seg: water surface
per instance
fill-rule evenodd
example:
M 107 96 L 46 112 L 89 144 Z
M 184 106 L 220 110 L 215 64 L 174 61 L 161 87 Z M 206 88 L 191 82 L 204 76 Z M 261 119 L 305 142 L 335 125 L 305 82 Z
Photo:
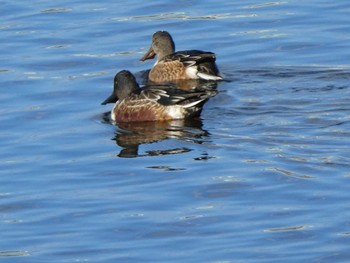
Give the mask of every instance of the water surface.
M 350 51 L 349 4 L 344 1 L 285 1 L 275 2 L 249 1 L 233 3 L 225 1 L 150 1 L 106 1 L 93 3 L 79 0 L 54 3 L 43 1 L 2 1 L 0 68 L 1 97 L 0 122 L 1 153 L 0 158 L 0 260 L 7 262 L 277 262 L 348 262 L 350 257 L 348 246 L 350 234 L 348 183 L 350 176 L 349 130 L 350 126 Z M 106 120 L 111 106 L 99 105 L 111 93 L 114 74 L 123 69 L 130 69 L 141 82 L 143 72 L 151 67 L 153 62 L 140 63 L 139 59 L 149 47 L 152 33 L 162 29 L 172 33 L 178 50 L 197 48 L 216 52 L 218 65 L 225 79 L 217 87 L 219 93 L 206 104 L 199 120 L 174 121 L 161 123 L 114 125 Z

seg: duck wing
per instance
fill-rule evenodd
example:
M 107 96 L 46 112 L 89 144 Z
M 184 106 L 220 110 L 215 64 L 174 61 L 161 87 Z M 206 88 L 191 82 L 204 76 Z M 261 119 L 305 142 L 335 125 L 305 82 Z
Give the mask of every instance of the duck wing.
M 180 105 L 185 106 L 194 103 L 196 104 L 202 101 L 204 101 L 217 94 L 217 90 L 211 90 L 189 91 L 183 90 L 171 87 L 172 86 L 152 86 L 141 91 L 140 96 L 141 98 L 154 101 L 160 104 L 165 106 Z
M 212 63 L 215 62 L 216 58 L 215 54 L 211 52 L 207 52 L 198 50 L 187 50 L 185 51 L 179 51 L 164 57 L 162 61 L 166 62 L 175 61 L 179 61 L 183 63 L 187 66 L 189 67 L 204 62 L 208 62 Z
M 185 51 L 179 51 L 164 57 L 161 61 L 166 63 L 167 62 L 179 61 L 186 67 L 196 67 L 199 76 L 204 79 L 211 80 L 222 80 L 222 78 L 219 74 L 219 71 L 215 62 L 216 61 L 216 57 L 215 53 L 198 50 L 187 50 Z

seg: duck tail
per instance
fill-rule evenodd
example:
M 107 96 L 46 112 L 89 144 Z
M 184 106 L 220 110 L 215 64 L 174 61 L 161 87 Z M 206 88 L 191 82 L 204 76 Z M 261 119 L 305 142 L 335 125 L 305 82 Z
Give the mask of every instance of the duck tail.
M 205 91 L 199 92 L 195 92 L 194 91 L 193 96 L 190 96 L 184 100 L 181 104 L 184 108 L 188 108 L 186 109 L 192 108 L 198 105 L 201 106 L 210 98 L 215 96 L 218 92 L 215 90 L 210 90 L 212 91 L 207 90 Z
M 198 72 L 197 73 L 198 77 L 207 80 L 215 80 L 215 81 L 219 80 L 223 80 L 223 78 L 219 75 L 219 71 L 215 62 L 205 61 L 206 62 L 199 63 L 197 68 Z

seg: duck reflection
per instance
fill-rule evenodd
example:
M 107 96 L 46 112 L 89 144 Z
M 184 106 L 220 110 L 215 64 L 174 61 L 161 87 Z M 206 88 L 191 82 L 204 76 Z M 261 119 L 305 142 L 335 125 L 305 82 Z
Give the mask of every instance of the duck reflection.
M 208 132 L 202 129 L 202 121 L 199 119 L 184 119 L 182 120 L 177 120 L 158 122 L 138 122 L 122 123 L 118 124 L 118 128 L 114 139 L 118 146 L 122 147 L 122 149 L 118 155 L 120 157 L 129 158 L 134 157 L 155 156 L 184 153 L 192 150 L 191 148 L 185 147 L 175 147 L 170 143 L 164 150 L 164 146 L 160 148 L 159 144 L 155 143 L 169 139 L 176 139 L 198 144 L 201 144 L 209 136 Z M 159 149 L 149 150 L 141 154 L 139 152 L 140 145 L 147 144 L 153 144 Z

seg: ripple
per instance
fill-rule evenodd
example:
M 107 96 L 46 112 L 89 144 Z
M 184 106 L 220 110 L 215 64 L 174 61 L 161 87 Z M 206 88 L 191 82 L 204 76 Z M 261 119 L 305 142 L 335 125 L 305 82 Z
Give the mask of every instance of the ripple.
M 299 174 L 289 171 L 279 168 L 275 167 L 274 167 L 268 167 L 270 168 L 266 168 L 266 170 L 275 171 L 283 175 L 286 175 L 291 177 L 295 177 L 301 179 L 313 179 L 314 177 L 312 176 Z
M 126 51 L 113 53 L 107 54 L 101 54 L 83 53 L 73 54 L 73 56 L 78 57 L 82 57 L 99 58 L 107 58 L 120 56 L 134 54 L 142 54 L 142 52 L 137 50 L 133 51 Z
M 59 49 L 63 48 L 72 47 L 69 45 L 51 45 L 53 46 L 48 46 L 45 48 L 50 49 Z
M 169 13 L 164 13 L 148 15 L 137 16 L 133 16 L 117 18 L 112 18 L 112 20 L 121 22 L 124 21 L 142 21 L 146 22 L 150 21 L 167 20 L 216 20 L 227 19 L 244 18 L 248 18 L 257 16 L 257 14 L 240 14 L 238 15 L 230 13 L 226 13 L 212 14 L 196 16 L 188 15 L 187 13 L 183 12 L 171 12 Z
M 350 236 L 350 232 L 341 232 L 343 233 L 338 233 L 339 236 Z
M 233 176 L 216 176 L 212 178 L 215 180 L 225 182 L 239 182 L 243 180 L 237 178 Z
M 285 37 L 289 35 L 285 33 L 281 33 L 276 29 L 262 29 L 260 30 L 242 31 L 228 34 L 231 36 L 248 35 L 260 35 L 259 38 L 270 38 Z
M 251 5 L 243 7 L 244 8 L 254 9 L 268 7 L 287 4 L 289 3 L 286 1 L 282 1 L 284 2 L 278 1 L 280 2 L 268 2 L 260 4 Z
M 203 215 L 186 215 L 188 216 L 183 216 L 178 219 L 180 220 L 192 220 L 204 217 Z
M 8 29 L 12 27 L 8 25 L 7 25 L 0 25 L 0 30 L 3 29 Z
M 264 232 L 283 232 L 296 231 L 304 229 L 310 226 L 306 225 L 298 225 L 296 226 L 291 226 L 287 227 L 275 228 L 265 229 Z
M 47 9 L 42 10 L 39 12 L 46 13 L 58 13 L 69 12 L 73 10 L 70 8 L 49 8 Z
M 158 169 L 166 171 L 176 171 L 187 170 L 184 168 L 176 168 L 168 166 L 163 165 L 160 165 L 156 166 L 149 166 L 145 168 Z
M 29 256 L 31 255 L 29 251 L 23 250 L 10 250 L 6 251 L 0 251 L 0 257 L 16 257 Z

